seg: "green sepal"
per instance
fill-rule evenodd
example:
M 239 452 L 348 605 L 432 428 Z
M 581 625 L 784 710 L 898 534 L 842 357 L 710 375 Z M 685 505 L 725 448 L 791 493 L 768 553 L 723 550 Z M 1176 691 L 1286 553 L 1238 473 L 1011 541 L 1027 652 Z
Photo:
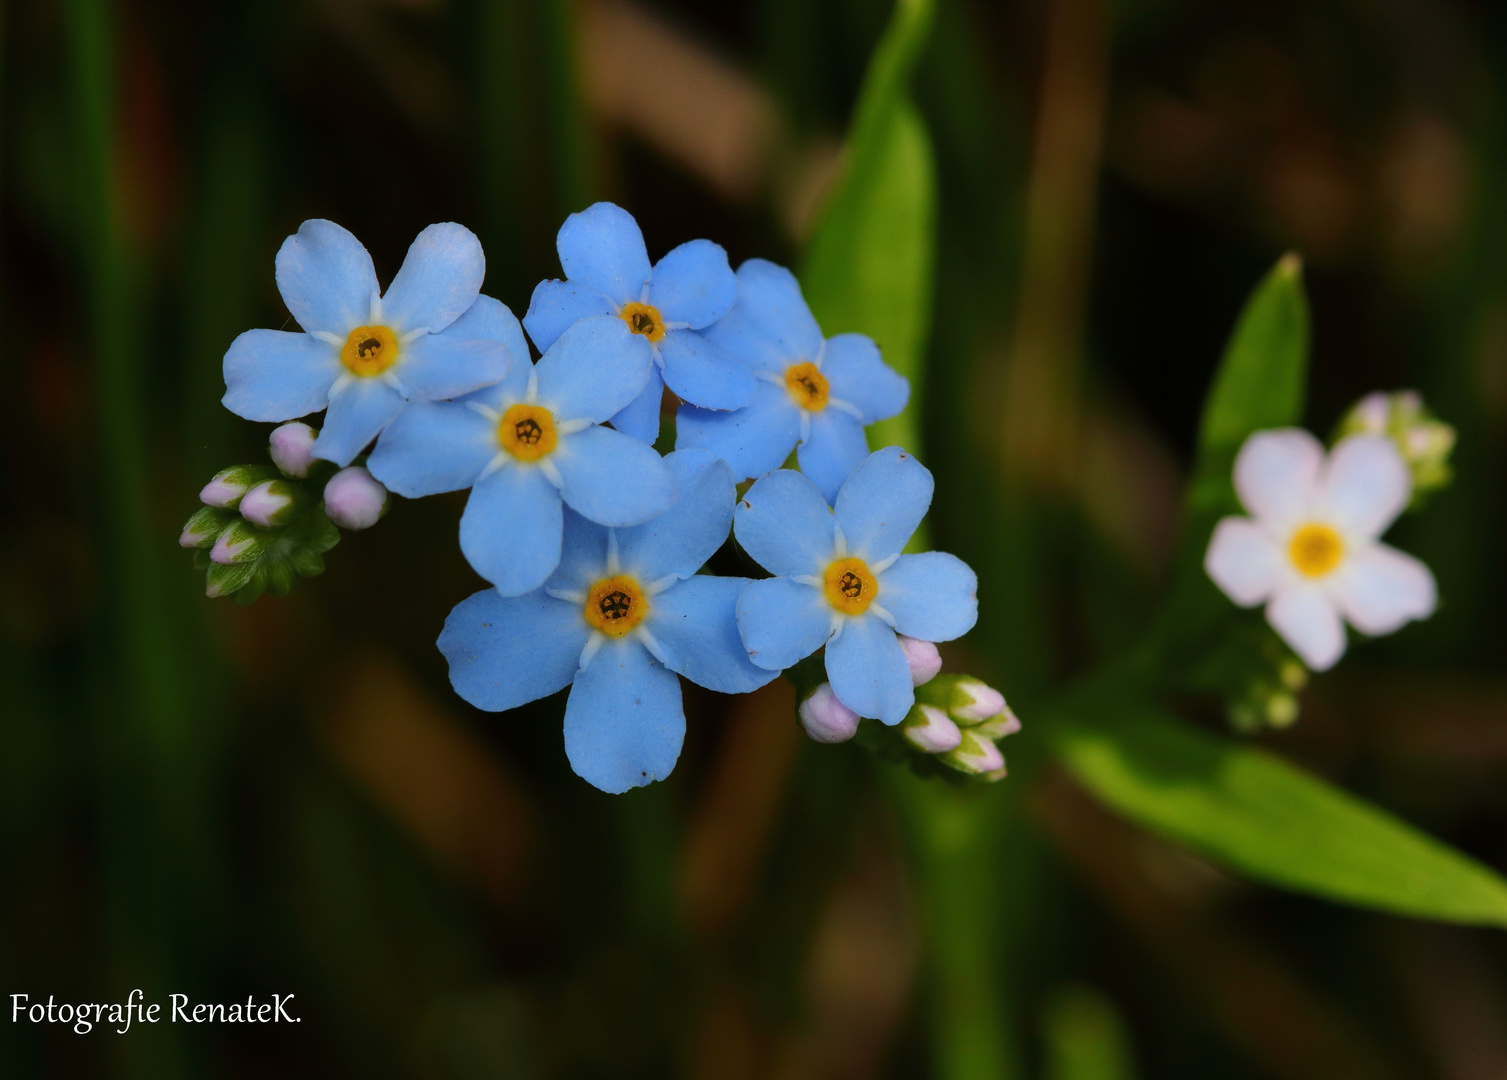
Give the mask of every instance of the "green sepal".
M 221 531 L 239 517 L 234 510 L 205 506 L 196 511 L 185 524 L 182 534 L 192 534 L 198 537 L 192 548 L 201 549 L 212 547 Z

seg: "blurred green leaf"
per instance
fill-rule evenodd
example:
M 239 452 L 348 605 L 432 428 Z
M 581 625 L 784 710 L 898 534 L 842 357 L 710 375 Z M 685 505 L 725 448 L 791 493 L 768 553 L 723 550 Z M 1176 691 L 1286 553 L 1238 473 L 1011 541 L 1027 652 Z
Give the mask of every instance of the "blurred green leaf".
M 1084 695 L 1046 726 L 1058 755 L 1073 775 L 1112 808 L 1145 826 L 1180 841 L 1244 876 L 1333 900 L 1409 916 L 1459 923 L 1507 926 L 1507 883 L 1493 871 L 1381 810 L 1265 752 L 1204 733 L 1146 705 L 1126 705 L 1122 695 L 1101 690 Z
M 1045 1080 L 1131 1080 L 1135 1075 L 1129 1038 L 1122 1018 L 1109 999 L 1089 986 L 1069 986 L 1057 991 L 1049 1001 L 1043 1023 L 1046 1058 Z

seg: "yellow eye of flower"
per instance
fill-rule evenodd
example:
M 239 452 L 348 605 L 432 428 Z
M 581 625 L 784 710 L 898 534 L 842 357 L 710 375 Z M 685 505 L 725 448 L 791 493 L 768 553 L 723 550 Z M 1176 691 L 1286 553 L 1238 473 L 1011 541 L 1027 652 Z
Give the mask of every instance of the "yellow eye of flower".
M 649 613 L 648 601 L 638 583 L 628 575 L 619 575 L 597 581 L 589 591 L 582 611 L 589 626 L 611 637 L 622 637 L 639 625 Z
M 665 335 L 666 331 L 663 318 L 657 308 L 640 302 L 630 302 L 622 308 L 620 315 L 633 333 L 646 337 L 652 342 L 659 342 Z
M 835 561 L 828 566 L 824 575 L 824 593 L 830 605 L 835 609 L 845 614 L 854 615 L 862 614 L 878 594 L 877 582 L 862 559 L 854 558 L 843 558 Z
M 499 422 L 497 434 L 500 445 L 517 460 L 527 462 L 536 461 L 551 452 L 557 445 L 558 435 L 552 415 L 548 410 L 536 405 L 520 403 L 510 407 Z
M 824 410 L 828 404 L 829 384 L 825 376 L 811 362 L 802 362 L 791 365 L 787 368 L 784 376 L 787 390 L 798 406 L 809 411 L 816 412 Z
M 1296 530 L 1288 546 L 1289 558 L 1299 571 L 1306 576 L 1315 578 L 1324 576 L 1336 568 L 1344 555 L 1344 544 L 1338 533 L 1330 526 L 1318 524 L 1305 524 Z
M 341 350 L 340 357 L 342 364 L 354 375 L 365 377 L 379 375 L 393 365 L 399 357 L 399 345 L 393 331 L 385 326 L 361 326 L 352 330 Z

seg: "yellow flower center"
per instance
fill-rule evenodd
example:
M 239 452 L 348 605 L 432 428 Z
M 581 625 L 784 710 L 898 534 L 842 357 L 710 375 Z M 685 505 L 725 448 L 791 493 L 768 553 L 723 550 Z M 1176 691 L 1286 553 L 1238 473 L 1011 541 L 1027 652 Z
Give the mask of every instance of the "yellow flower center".
M 649 341 L 657 343 L 665 336 L 666 331 L 663 318 L 657 308 L 640 302 L 630 302 L 622 308 L 620 315 L 633 333 L 646 337 Z
M 400 350 L 396 337 L 390 327 L 380 326 L 361 326 L 352 330 L 341 350 L 340 357 L 342 364 L 354 375 L 365 377 L 379 375 L 393 365 L 398 359 Z
M 614 638 L 624 636 L 642 622 L 649 612 L 649 604 L 639 584 L 626 574 L 598 580 L 589 591 L 584 606 L 584 616 L 588 624 L 596 630 Z
M 816 412 L 824 410 L 828 404 L 829 384 L 825 376 L 811 362 L 800 362 L 787 367 L 784 378 L 787 390 L 797 405 L 809 411 Z
M 527 462 L 536 461 L 551 452 L 557 446 L 558 436 L 553 416 L 548 410 L 536 405 L 520 403 L 510 407 L 500 420 L 497 431 L 499 444 L 517 460 Z
M 824 575 L 824 591 L 829 604 L 835 609 L 845 614 L 854 615 L 863 614 L 878 593 L 877 582 L 862 559 L 850 557 L 834 561 L 827 568 Z
M 1306 576 L 1315 578 L 1324 576 L 1334 570 L 1344 555 L 1344 544 L 1338 533 L 1330 526 L 1310 523 L 1299 527 L 1293 535 L 1288 547 L 1289 558 L 1299 571 Z

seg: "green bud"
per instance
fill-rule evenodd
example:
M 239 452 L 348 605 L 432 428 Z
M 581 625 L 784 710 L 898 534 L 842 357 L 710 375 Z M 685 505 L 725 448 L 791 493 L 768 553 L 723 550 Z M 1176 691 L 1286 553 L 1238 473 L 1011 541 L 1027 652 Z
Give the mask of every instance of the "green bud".
M 952 750 L 940 755 L 938 760 L 967 775 L 984 776 L 998 772 L 1005 767 L 1003 755 L 992 740 L 979 735 L 976 729 L 962 729 L 960 744 Z
M 201 501 L 207 506 L 222 508 L 235 508 L 248 490 L 256 484 L 279 475 L 275 469 L 263 466 L 244 465 L 231 467 L 220 471 L 200 492 Z
M 236 519 L 235 511 L 206 506 L 196 511 L 186 523 L 180 536 L 181 547 L 199 549 L 211 547 L 223 529 Z
M 1416 390 L 1391 393 L 1376 392 L 1368 395 L 1355 405 L 1341 422 L 1336 434 L 1337 439 L 1360 433 L 1386 435 L 1392 439 L 1413 475 L 1413 505 L 1417 506 L 1422 496 L 1448 485 L 1453 475 L 1448 459 L 1456 442 L 1455 428 L 1438 420 L 1427 408 Z

